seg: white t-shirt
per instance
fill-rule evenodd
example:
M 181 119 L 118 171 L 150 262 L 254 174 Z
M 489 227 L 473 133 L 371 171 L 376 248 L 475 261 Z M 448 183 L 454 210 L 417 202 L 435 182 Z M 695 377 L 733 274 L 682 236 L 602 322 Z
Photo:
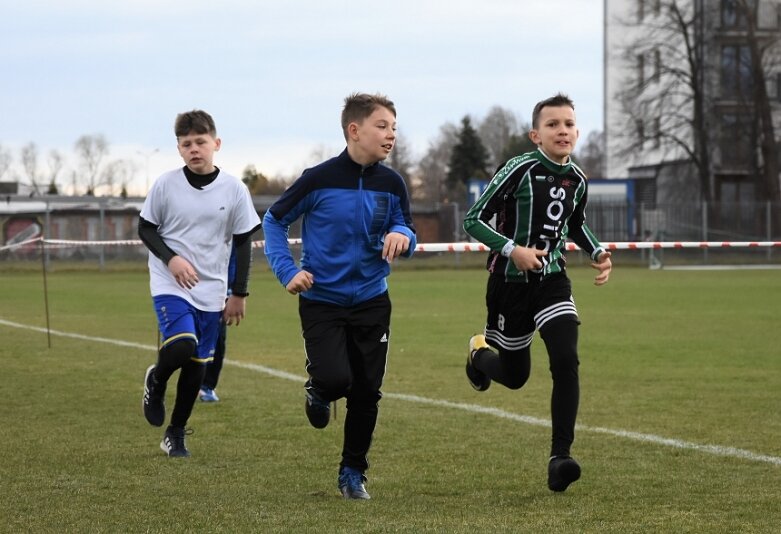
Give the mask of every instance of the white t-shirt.
M 220 170 L 214 181 L 200 190 L 190 185 L 182 168 L 163 174 L 155 181 L 146 198 L 140 214 L 142 218 L 158 226 L 158 231 L 166 245 L 193 265 L 200 281 L 190 290 L 180 287 L 164 262 L 149 252 L 150 287 L 152 296 L 173 295 L 183 298 L 201 311 L 222 311 L 226 299 L 228 267 L 233 235 L 250 232 L 260 224 L 260 218 L 255 210 L 249 190 L 239 179 Z

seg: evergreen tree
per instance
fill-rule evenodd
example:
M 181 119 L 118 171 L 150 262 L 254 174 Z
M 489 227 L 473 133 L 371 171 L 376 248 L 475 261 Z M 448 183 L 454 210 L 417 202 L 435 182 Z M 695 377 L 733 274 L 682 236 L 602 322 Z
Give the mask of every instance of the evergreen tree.
M 248 165 L 244 170 L 242 176 L 242 180 L 247 186 L 252 195 L 260 195 L 265 194 L 268 187 L 269 180 L 260 172 L 259 173 L 253 165 Z
M 511 135 L 502 152 L 503 158 L 499 163 L 502 167 L 507 160 L 525 153 L 534 151 L 537 147 L 526 134 L 521 135 Z M 499 171 L 498 167 L 495 171 Z
M 477 132 L 471 123 L 470 117 L 466 116 L 461 120 L 462 126 L 458 134 L 458 140 L 452 151 L 449 163 L 449 170 L 447 176 L 447 181 L 450 186 L 465 185 L 472 178 L 485 179 L 489 178 L 486 168 L 489 155 Z

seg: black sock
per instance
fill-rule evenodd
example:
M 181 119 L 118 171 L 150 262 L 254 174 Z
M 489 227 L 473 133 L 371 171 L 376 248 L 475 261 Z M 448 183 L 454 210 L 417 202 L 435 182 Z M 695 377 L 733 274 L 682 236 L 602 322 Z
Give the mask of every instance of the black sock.
M 158 353 L 158 359 L 155 370 L 154 377 L 158 384 L 166 384 L 174 372 L 188 363 L 196 353 L 197 347 L 195 341 L 191 339 L 181 339 L 165 346 L 160 349 Z
M 519 389 L 525 384 L 529 377 L 531 364 L 529 347 L 516 351 L 508 351 L 501 348 L 499 354 L 489 349 L 478 349 L 473 358 L 473 364 L 475 368 L 485 374 L 494 381 L 511 389 Z
M 180 373 L 177 385 L 177 392 L 174 407 L 171 418 L 171 425 L 177 427 L 184 427 L 186 424 L 192 412 L 205 372 L 205 365 L 190 361 L 182 367 Z
M 579 385 L 577 344 L 578 336 L 578 323 L 573 320 L 561 320 L 546 324 L 540 332 L 545 343 L 548 352 L 553 385 L 551 401 L 552 435 L 551 456 L 569 456 L 571 444 L 574 440 L 574 430 L 579 402 Z

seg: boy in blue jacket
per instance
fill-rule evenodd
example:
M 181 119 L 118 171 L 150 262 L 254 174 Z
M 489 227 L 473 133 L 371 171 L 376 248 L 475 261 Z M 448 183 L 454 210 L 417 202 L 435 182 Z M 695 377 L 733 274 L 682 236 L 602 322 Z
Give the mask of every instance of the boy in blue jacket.
M 345 499 L 370 499 L 364 487 L 367 457 L 376 423 L 389 344 L 391 307 L 386 278 L 390 273 L 390 263 L 399 256 L 411 257 L 416 245 L 415 231 L 410 214 L 408 194 L 402 177 L 395 171 L 379 163 L 388 157 L 396 141 L 396 113 L 394 103 L 383 95 L 355 93 L 345 99 L 341 120 L 347 147 L 341 154 L 305 171 L 268 210 L 264 217 L 265 253 L 272 270 L 289 293 L 299 296 L 299 308 L 306 353 L 305 413 L 314 428 L 326 428 L 330 417 L 330 402 L 346 397 L 344 441 L 337 486 Z M 301 266 L 296 265 L 287 242 L 289 225 L 303 216 Z

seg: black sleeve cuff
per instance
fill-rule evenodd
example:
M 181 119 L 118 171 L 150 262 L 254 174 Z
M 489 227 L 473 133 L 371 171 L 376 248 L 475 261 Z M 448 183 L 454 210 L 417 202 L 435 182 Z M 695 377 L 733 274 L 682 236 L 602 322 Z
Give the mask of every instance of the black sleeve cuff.
M 231 287 L 231 293 L 237 296 L 244 297 L 249 296 L 248 287 L 251 263 L 252 262 L 251 235 L 254 231 L 254 230 L 244 234 L 234 235 L 233 237 L 236 254 L 236 274 L 235 279 Z
M 167 246 L 158 232 L 158 226 L 140 217 L 139 216 L 138 233 L 139 237 L 145 245 L 155 256 L 159 258 L 167 265 L 172 258 L 178 254 Z

